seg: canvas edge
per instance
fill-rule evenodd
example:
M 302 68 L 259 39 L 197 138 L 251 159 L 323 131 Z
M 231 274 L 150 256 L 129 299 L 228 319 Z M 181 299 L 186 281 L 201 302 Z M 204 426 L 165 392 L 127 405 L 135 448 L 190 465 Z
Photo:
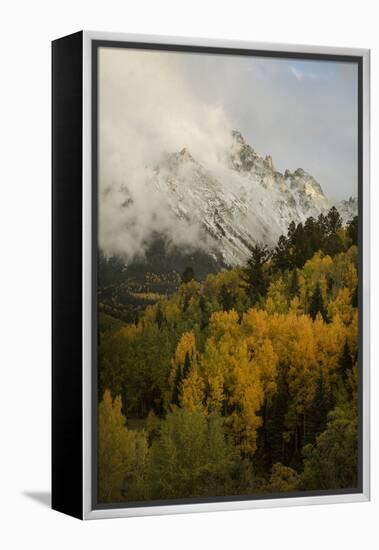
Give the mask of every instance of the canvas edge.
M 363 67 L 362 82 L 363 104 L 362 122 L 363 126 L 362 131 L 363 146 L 362 161 L 363 177 L 362 234 L 363 257 L 362 264 L 363 271 L 362 284 L 363 311 L 362 328 L 362 373 L 363 377 L 362 398 L 362 429 L 363 463 L 363 493 L 370 501 L 370 416 L 371 398 L 370 369 L 371 315 L 370 311 L 371 297 L 371 232 L 370 167 L 370 50 L 365 50 L 362 54 Z
M 92 31 L 83 31 L 83 232 L 82 236 L 83 252 L 83 407 L 83 519 L 100 519 L 220 511 L 228 511 L 293 506 L 366 502 L 370 500 L 370 252 L 370 49 L 238 41 L 198 38 L 130 34 Z M 91 148 L 91 45 L 93 40 L 100 40 L 197 46 L 237 48 L 284 52 L 354 56 L 362 57 L 363 119 L 363 205 L 362 209 L 363 223 L 363 268 L 362 293 L 363 305 L 362 366 L 363 370 L 362 405 L 363 484 L 362 492 L 339 495 L 315 496 L 236 501 L 138 507 L 132 508 L 92 509 L 92 465 L 91 402 L 92 394 L 91 385 L 92 345 L 91 338 L 92 316 L 92 267 Z

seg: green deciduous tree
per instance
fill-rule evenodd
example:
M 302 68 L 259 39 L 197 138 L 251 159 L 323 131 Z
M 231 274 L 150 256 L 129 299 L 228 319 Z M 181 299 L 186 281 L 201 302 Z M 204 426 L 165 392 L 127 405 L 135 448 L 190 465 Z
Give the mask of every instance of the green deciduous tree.
M 103 503 L 120 501 L 125 497 L 130 500 L 145 497 L 145 477 L 147 457 L 147 442 L 144 433 L 129 431 L 126 426 L 126 420 L 121 411 L 121 398 L 117 396 L 113 402 L 110 392 L 106 390 L 99 406 L 98 421 L 98 451 L 99 475 L 98 480 L 99 502 Z
M 301 478 L 299 474 L 293 469 L 280 463 L 275 463 L 272 468 L 268 487 L 271 492 L 288 492 L 300 489 L 301 485 Z
M 236 458 L 236 452 L 226 439 L 221 419 L 215 413 L 208 417 L 200 410 L 191 411 L 184 409 L 175 408 L 162 423 L 160 433 L 160 438 L 153 442 L 151 450 L 150 475 L 153 498 L 176 498 L 186 496 L 193 497 L 205 495 L 223 494 L 231 488 L 227 486 L 231 483 L 230 473 Z
M 308 490 L 319 489 L 328 489 L 351 488 L 357 487 L 358 461 L 358 432 L 356 407 L 350 402 L 335 408 L 328 418 L 330 418 L 325 431 L 318 436 L 315 445 L 306 445 L 303 451 L 304 459 L 304 471 L 302 475 L 303 484 Z

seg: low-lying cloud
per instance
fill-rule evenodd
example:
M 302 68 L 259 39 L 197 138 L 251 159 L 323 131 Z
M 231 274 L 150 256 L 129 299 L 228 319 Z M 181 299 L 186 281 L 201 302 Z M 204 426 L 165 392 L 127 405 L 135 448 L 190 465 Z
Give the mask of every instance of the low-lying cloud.
M 152 52 L 131 50 L 102 49 L 100 53 L 99 122 L 99 246 L 107 255 L 118 254 L 129 258 L 143 253 L 150 236 L 156 232 L 167 234 L 176 245 L 188 245 L 201 243 L 200 227 L 178 221 L 159 192 L 150 184 L 152 168 L 160 162 L 164 152 L 175 152 L 186 146 L 198 160 L 208 166 L 217 162 L 231 142 L 231 126 L 222 105 L 201 101 L 192 93 L 180 57 L 176 54 L 164 54 Z
M 345 198 L 356 191 L 356 128 L 354 68 L 339 64 L 313 64 L 309 69 L 306 62 L 299 63 L 280 60 L 114 48 L 101 48 L 99 52 L 99 246 L 106 255 L 120 255 L 127 259 L 143 254 L 151 235 L 156 232 L 168 235 L 174 244 L 184 246 L 202 243 L 201 228 L 195 224 L 181 223 L 171 211 L 164 197 L 150 183 L 153 167 L 157 165 L 165 152 L 174 152 L 186 147 L 197 160 L 207 167 L 220 169 L 220 162 L 231 145 L 231 131 L 238 128 L 261 155 L 271 154 L 278 169 L 303 167 L 318 179 L 326 193 L 333 198 Z

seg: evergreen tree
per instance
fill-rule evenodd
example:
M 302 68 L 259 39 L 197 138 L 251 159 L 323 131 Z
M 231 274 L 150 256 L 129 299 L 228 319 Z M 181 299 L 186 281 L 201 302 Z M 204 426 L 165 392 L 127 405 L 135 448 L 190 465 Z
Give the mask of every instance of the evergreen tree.
M 327 235 L 324 243 L 323 250 L 325 253 L 331 256 L 334 256 L 344 250 L 344 244 L 339 233 L 342 226 L 342 219 L 337 209 L 333 206 L 329 211 L 325 219 L 326 229 L 326 233 Z
M 293 238 L 294 260 L 294 265 L 299 268 L 303 267 L 306 261 L 312 257 L 313 253 L 311 245 L 311 242 L 306 233 L 303 224 L 299 223 L 296 228 Z
M 281 235 L 279 238 L 273 254 L 273 263 L 276 268 L 284 271 L 291 268 L 292 262 L 290 254 L 289 246 L 289 242 L 285 236 Z
M 328 232 L 327 227 L 327 220 L 325 215 L 321 213 L 317 219 L 317 223 L 318 231 L 320 236 L 321 248 L 324 242 Z
M 195 275 L 194 271 L 192 267 L 188 266 L 184 271 L 181 277 L 181 281 L 183 284 L 188 283 L 193 280 L 195 279 Z
M 164 315 L 159 305 L 158 305 L 157 309 L 155 322 L 157 323 L 159 330 L 165 320 L 165 319 Z
M 270 256 L 270 251 L 266 245 L 263 246 L 255 245 L 252 249 L 251 255 L 243 272 L 244 287 L 245 287 L 253 305 L 258 301 L 260 297 L 264 297 L 267 293 L 268 283 L 269 283 L 267 273 L 265 273 L 264 267 Z
M 264 460 L 265 464 L 269 466 L 276 462 L 282 462 L 288 460 L 285 443 L 283 439 L 283 433 L 285 430 L 285 419 L 288 408 L 290 397 L 287 381 L 287 370 L 284 365 L 280 365 L 279 370 L 279 374 L 277 383 L 278 387 L 277 393 L 275 394 L 269 407 L 267 407 L 265 423 L 261 431 L 260 435 L 263 440 L 263 446 L 265 455 Z
M 179 364 L 177 367 L 174 383 L 172 398 L 172 404 L 179 406 L 179 399 L 181 390 L 182 378 L 183 380 L 182 372 L 182 368 Z
M 342 219 L 336 207 L 334 205 L 329 211 L 326 217 L 326 228 L 328 235 L 335 234 L 342 226 Z
M 344 382 L 346 381 L 348 374 L 348 372 L 352 369 L 354 364 L 353 361 L 352 355 L 351 355 L 347 340 L 346 339 L 344 345 L 339 361 L 339 371 Z
M 232 294 L 230 290 L 227 286 L 228 285 L 222 285 L 220 293 L 220 298 L 222 306 L 223 311 L 228 311 L 232 309 L 234 305 L 234 299 Z
M 322 232 L 318 223 L 313 217 L 308 217 L 304 225 L 304 231 L 307 238 L 310 244 L 310 248 L 312 252 L 312 256 L 316 252 L 322 249 L 323 240 L 322 239 Z
M 323 319 L 326 320 L 327 318 L 327 312 L 324 303 L 320 284 L 317 281 L 314 291 L 312 295 L 309 309 L 309 313 L 312 319 L 315 320 L 318 313 L 320 313 Z
M 288 227 L 287 235 L 287 239 L 290 246 L 293 245 L 294 245 L 294 238 L 296 229 L 296 225 L 294 221 L 291 221 Z
M 300 285 L 299 287 L 298 269 L 294 268 L 291 274 L 289 292 L 291 298 L 295 298 L 294 297 L 299 295 Z
M 182 379 L 184 379 L 187 377 L 191 367 L 191 362 L 190 357 L 188 351 L 187 351 L 185 355 L 184 365 L 183 366 Z
M 201 330 L 203 330 L 208 326 L 209 322 L 209 315 L 206 306 L 206 301 L 203 295 L 204 294 L 201 294 L 199 300 L 200 316 L 201 314 L 200 326 Z
M 173 391 L 172 403 L 179 406 L 180 400 L 180 396 L 184 379 L 187 377 L 191 368 L 191 362 L 190 357 L 188 351 L 185 353 L 184 364 L 179 364 L 177 367 Z
M 332 257 L 344 251 L 345 247 L 344 243 L 339 234 L 335 233 L 332 233 L 326 240 L 324 245 L 323 250 L 326 254 Z
M 305 411 L 304 430 L 304 444 L 313 443 L 318 435 L 324 431 L 326 427 L 330 401 L 325 392 L 325 387 L 322 372 L 318 379 L 314 398 L 309 408 Z
M 183 299 L 183 304 L 182 309 L 183 313 L 187 311 L 190 301 L 190 293 L 185 291 Z
M 334 281 L 332 276 L 329 273 L 326 277 L 327 287 L 327 293 L 329 299 L 332 293 Z
M 355 216 L 353 219 L 348 222 L 347 227 L 347 233 L 351 240 L 353 245 L 358 245 L 358 233 L 359 229 L 358 220 L 358 216 Z
M 358 297 L 359 299 L 358 285 L 357 285 L 352 296 L 352 307 L 358 307 Z

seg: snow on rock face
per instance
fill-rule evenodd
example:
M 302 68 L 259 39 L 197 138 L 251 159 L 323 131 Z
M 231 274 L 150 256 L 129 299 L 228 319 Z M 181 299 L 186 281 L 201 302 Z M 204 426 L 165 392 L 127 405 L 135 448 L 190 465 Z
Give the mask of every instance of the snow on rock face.
M 276 171 L 271 157 L 261 158 L 244 139 L 240 132 L 234 131 L 232 135 L 234 139 L 228 155 L 224 160 L 224 166 L 208 169 L 197 161 L 186 148 L 177 153 L 165 154 L 160 164 L 153 171 L 152 185 L 163 194 L 173 213 L 182 220 L 202 226 L 213 239 L 214 249 L 221 253 L 225 262 L 230 265 L 244 263 L 249 255 L 251 246 L 257 243 L 263 243 L 273 246 L 281 234 L 286 233 L 290 221 L 303 222 L 310 216 L 316 217 L 330 209 L 332 203 L 324 194 L 320 185 L 313 177 L 300 168 L 293 172 L 286 170 L 284 175 Z M 357 208 L 357 199 L 350 199 L 337 205 L 345 222 L 356 214 Z
M 347 200 L 343 200 L 335 205 L 339 212 L 342 218 L 344 223 L 348 222 L 358 214 L 358 199 L 355 197 L 351 197 Z

